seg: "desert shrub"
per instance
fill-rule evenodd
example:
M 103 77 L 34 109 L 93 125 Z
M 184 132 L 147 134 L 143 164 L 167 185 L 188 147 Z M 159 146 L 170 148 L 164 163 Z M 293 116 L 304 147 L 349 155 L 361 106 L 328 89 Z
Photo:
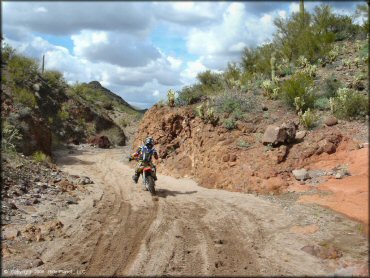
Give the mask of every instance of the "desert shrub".
M 243 148 L 248 148 L 252 145 L 250 144 L 244 140 L 242 139 L 241 139 L 237 142 L 237 146 Z
M 337 91 L 342 85 L 340 81 L 334 76 L 333 75 L 324 80 L 323 88 L 323 92 L 322 96 L 328 98 L 333 97 L 335 96 Z
M 2 136 L 1 141 L 2 151 L 9 151 L 14 152 L 15 150 L 15 142 L 22 139 L 22 135 L 18 129 L 7 121 L 5 120 L 3 121 L 2 122 Z
M 222 74 L 211 72 L 210 70 L 206 70 L 205 72 L 198 73 L 197 78 L 199 82 L 199 86 L 202 93 L 202 95 L 207 95 L 216 94 L 224 89 Z
M 309 108 L 304 112 L 302 112 L 300 111 L 298 115 L 299 115 L 299 119 L 301 124 L 307 129 L 310 129 L 314 127 L 317 120 L 318 119 L 314 112 Z
M 14 93 L 14 101 L 22 104 L 26 106 L 31 108 L 35 108 L 37 104 L 36 98 L 34 94 L 30 91 L 29 90 L 24 88 L 14 87 L 13 91 Z
M 66 86 L 66 82 L 63 77 L 63 75 L 61 72 L 53 70 L 48 70 L 43 73 L 43 77 L 46 81 L 50 87 L 55 88 L 59 88 L 63 86 Z
M 33 159 L 36 161 L 41 163 L 42 162 L 51 162 L 51 158 L 45 154 L 41 151 L 37 151 L 33 153 Z
M 368 96 L 346 88 L 342 88 L 337 91 L 337 96 L 330 99 L 330 104 L 332 112 L 335 116 L 341 119 L 353 119 L 365 117 L 369 112 L 369 107 Z
M 13 48 L 8 44 L 3 42 L 1 52 L 1 57 L 2 63 L 8 63 L 14 56 L 16 52 L 14 48 Z
M 315 99 L 316 98 L 312 91 L 313 81 L 311 77 L 305 74 L 299 72 L 294 74 L 291 78 L 287 80 L 282 84 L 280 96 L 285 101 L 287 105 L 293 108 L 295 107 L 295 100 L 298 96 L 305 104 L 301 107 L 303 112 L 309 108 L 313 108 Z
M 68 106 L 65 102 L 61 107 L 62 108 L 58 111 L 57 116 L 60 120 L 64 121 L 67 120 L 70 116 L 70 115 L 68 111 Z
M 273 52 L 273 44 L 265 44 L 262 46 L 255 48 L 245 48 L 242 54 L 241 66 L 244 72 L 254 73 L 258 73 L 262 75 L 262 79 L 270 78 L 271 74 L 271 56 Z
M 231 118 L 227 119 L 225 119 L 223 123 L 223 125 L 226 129 L 231 130 L 236 128 L 236 123 L 235 119 Z
M 178 106 L 190 105 L 196 103 L 200 101 L 203 95 L 199 85 L 194 85 L 192 86 L 186 86 L 181 89 L 178 93 L 178 96 L 175 101 L 175 104 Z
M 12 81 L 15 85 L 20 87 L 24 87 L 31 81 L 36 77 L 38 69 L 38 65 L 36 61 L 30 58 L 25 57 L 17 54 L 18 55 L 15 55 L 9 60 L 8 65 L 9 74 L 10 74 Z
M 314 108 L 320 110 L 328 110 L 330 107 L 330 103 L 328 98 L 324 97 L 319 97 L 321 98 L 317 98 L 314 103 Z

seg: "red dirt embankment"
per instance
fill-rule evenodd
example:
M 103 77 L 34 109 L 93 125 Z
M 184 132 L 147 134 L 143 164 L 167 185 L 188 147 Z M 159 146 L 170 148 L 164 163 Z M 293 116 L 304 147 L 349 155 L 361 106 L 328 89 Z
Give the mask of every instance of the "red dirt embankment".
M 219 188 L 232 191 L 253 192 L 260 194 L 277 194 L 289 191 L 297 191 L 294 186 L 305 191 L 318 189 L 333 192 L 327 196 L 315 195 L 305 196 L 300 199 L 301 202 L 314 202 L 334 209 L 364 223 L 368 223 L 368 163 L 367 159 L 368 149 L 359 149 L 359 142 L 352 140 L 343 125 L 330 126 L 322 125 L 307 133 L 303 140 L 275 148 L 262 145 L 261 139 L 264 132 L 269 124 L 279 125 L 289 120 L 297 121 L 297 115 L 277 109 L 273 110 L 275 114 L 266 119 L 261 112 L 252 113 L 249 119 L 242 122 L 238 121 L 235 130 L 228 130 L 221 125 L 214 126 L 206 123 L 194 114 L 194 107 L 176 108 L 154 106 L 144 116 L 134 142 L 134 148 L 141 144 L 143 139 L 149 135 L 154 137 L 159 154 L 158 169 L 160 173 L 180 177 L 192 177 L 201 185 L 208 188 Z M 300 184 L 292 175 L 292 170 L 301 168 L 326 170 L 344 164 L 348 164 L 348 169 L 351 175 L 338 179 L 328 176 L 329 180 L 321 185 Z

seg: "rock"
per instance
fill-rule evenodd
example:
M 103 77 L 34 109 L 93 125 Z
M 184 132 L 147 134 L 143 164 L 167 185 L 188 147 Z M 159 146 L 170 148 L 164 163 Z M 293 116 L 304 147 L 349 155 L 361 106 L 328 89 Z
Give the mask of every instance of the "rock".
M 262 143 L 265 145 L 269 144 L 273 144 L 273 145 L 277 144 L 281 141 L 284 141 L 283 135 L 281 133 L 280 128 L 276 126 L 271 125 L 269 126 L 268 126 L 262 138 Z
M 303 139 L 306 135 L 307 132 L 305 131 L 300 131 L 296 133 L 295 138 L 298 142 L 299 141 Z
M 319 148 L 317 149 L 316 154 L 320 155 L 320 154 L 325 152 L 326 153 L 331 154 L 336 152 L 336 146 L 331 142 L 326 139 L 319 141 L 318 144 Z
M 33 83 L 32 89 L 33 87 L 34 91 L 38 92 L 40 89 L 40 84 L 39 83 L 35 83 L 34 85 Z
M 90 141 L 90 143 L 99 147 L 100 148 L 109 148 L 111 146 L 111 142 L 109 140 L 107 136 L 98 136 L 94 138 Z
M 235 154 L 231 154 L 233 155 L 230 155 L 230 160 L 231 162 L 235 162 L 237 160 L 237 156 Z
M 278 150 L 276 157 L 276 161 L 278 164 L 284 161 L 287 155 L 288 151 L 288 150 L 287 146 L 283 145 L 279 147 Z
M 332 126 L 337 124 L 338 122 L 337 118 L 333 116 L 329 116 L 325 119 L 324 123 L 328 126 Z
M 296 127 L 295 123 L 292 122 L 282 123 L 281 127 L 270 125 L 266 128 L 265 132 L 262 138 L 262 143 L 265 145 L 269 144 L 276 145 L 282 143 L 289 143 L 294 141 L 296 132 Z
M 12 209 L 17 209 L 19 208 L 15 205 L 16 204 L 12 202 L 12 203 L 9 204 L 9 207 Z
M 268 107 L 264 105 L 262 105 L 262 110 L 264 111 L 268 111 Z
M 335 178 L 337 179 L 341 179 L 345 176 L 340 172 L 337 172 L 339 173 L 336 173 Z
M 73 197 L 68 197 L 66 201 L 67 204 L 78 204 L 77 198 Z
M 307 170 L 302 168 L 303 169 L 297 169 L 292 171 L 293 174 L 296 179 L 301 181 L 304 180 L 308 179 L 309 177 Z
M 223 162 L 228 162 L 230 160 L 230 156 L 231 155 L 227 154 L 223 156 L 222 159 Z

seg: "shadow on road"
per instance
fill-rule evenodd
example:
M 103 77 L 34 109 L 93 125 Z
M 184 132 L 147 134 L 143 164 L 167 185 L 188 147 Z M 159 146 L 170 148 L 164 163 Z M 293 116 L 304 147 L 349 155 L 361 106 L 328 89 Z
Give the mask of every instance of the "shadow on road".
M 165 198 L 168 196 L 174 196 L 184 194 L 193 194 L 197 192 L 198 191 L 173 191 L 165 189 L 157 189 L 156 192 L 156 196 L 160 197 Z
M 79 159 L 77 156 L 81 155 L 87 152 L 88 151 L 83 150 L 71 149 L 64 148 L 66 149 L 61 149 L 54 152 L 54 159 L 56 163 L 56 164 L 63 165 L 79 165 L 77 164 L 86 165 L 92 165 L 96 163 Z

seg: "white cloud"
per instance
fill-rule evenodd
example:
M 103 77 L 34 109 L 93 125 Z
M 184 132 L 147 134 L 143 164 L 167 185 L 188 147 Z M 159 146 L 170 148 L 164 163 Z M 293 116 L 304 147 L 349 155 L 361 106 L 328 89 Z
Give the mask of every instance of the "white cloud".
M 33 10 L 37 13 L 46 13 L 47 11 L 47 9 L 46 8 L 41 6 L 42 7 L 38 7 Z
M 199 73 L 204 71 L 208 69 L 199 61 L 189 61 L 191 62 L 187 62 L 187 64 L 186 69 L 181 72 L 181 76 L 183 79 L 184 83 L 189 83 L 194 82 L 195 79 L 198 73 Z
M 153 95 L 155 97 L 159 96 L 159 91 L 158 90 L 154 90 Z
M 177 59 L 171 56 L 168 56 L 167 59 L 169 61 L 171 68 L 176 70 L 180 68 L 180 67 L 183 63 L 184 62 L 180 59 Z
M 132 36 L 124 34 L 119 34 L 103 31 L 92 31 L 83 30 L 79 34 L 73 35 L 71 37 L 74 43 L 74 53 L 79 56 L 84 57 L 94 62 L 106 62 L 125 67 L 133 67 L 144 66 L 154 60 L 158 59 L 160 55 L 159 51 L 154 46 L 148 42 L 145 42 Z

